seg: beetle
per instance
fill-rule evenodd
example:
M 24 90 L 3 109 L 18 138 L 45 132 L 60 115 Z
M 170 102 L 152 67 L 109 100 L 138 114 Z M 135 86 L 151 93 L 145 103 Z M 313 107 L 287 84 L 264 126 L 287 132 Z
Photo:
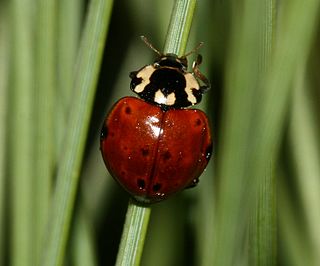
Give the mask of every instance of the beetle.
M 210 86 L 208 79 L 198 69 L 203 57 L 198 56 L 192 67 L 193 72 L 188 72 L 187 56 L 196 51 L 203 44 L 201 43 L 190 52 L 180 57 L 175 54 L 163 54 L 153 47 L 146 37 L 141 37 L 145 44 L 159 55 L 153 64 L 147 65 L 136 71 L 130 73 L 131 82 L 130 87 L 140 98 L 127 96 L 121 99 L 112 107 L 103 124 L 100 137 L 100 149 L 107 168 L 115 180 L 137 200 L 146 203 L 158 202 L 186 188 L 195 186 L 198 182 L 199 177 L 204 170 L 208 163 L 212 152 L 212 142 L 208 118 L 203 111 L 196 109 L 187 109 L 201 101 L 203 93 L 207 91 Z

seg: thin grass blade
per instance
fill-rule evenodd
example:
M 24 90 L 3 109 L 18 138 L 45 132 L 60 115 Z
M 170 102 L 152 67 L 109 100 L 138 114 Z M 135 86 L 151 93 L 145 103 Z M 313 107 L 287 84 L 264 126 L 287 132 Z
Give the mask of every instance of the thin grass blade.
M 90 118 L 91 111 L 103 52 L 105 40 L 110 18 L 113 1 L 96 0 L 92 0 L 89 5 L 89 9 L 78 57 L 75 79 L 73 86 L 74 92 L 71 111 L 68 126 L 68 130 L 65 137 L 64 154 L 59 160 L 57 181 L 54 194 L 53 204 L 49 218 L 50 223 L 46 237 L 48 241 L 43 250 L 42 265 L 62 265 L 69 233 L 70 224 L 72 216 L 82 159 Z
M 68 120 L 71 108 L 72 97 L 76 58 L 79 48 L 80 36 L 82 32 L 81 29 L 84 13 L 84 5 L 82 1 L 74 0 L 58 0 L 60 1 L 55 1 L 57 17 L 56 28 L 57 37 L 54 43 L 57 49 L 56 56 L 57 66 L 57 74 L 55 95 L 55 99 L 57 100 L 55 112 L 55 121 L 56 125 L 55 130 L 55 138 L 56 144 L 55 157 L 57 158 L 63 151 L 63 139 L 65 134 L 65 130 L 68 125 Z
M 0 5 L 0 128 L 5 129 L 7 125 L 7 113 L 8 91 L 9 83 L 8 85 L 9 51 L 9 45 L 8 14 L 8 7 L 7 3 L 1 2 Z M 5 206 L 6 198 L 8 198 L 6 186 L 6 162 L 7 164 L 6 155 L 6 146 L 7 130 L 0 130 L 0 266 L 5 264 L 4 260 L 7 249 L 6 246 L 5 236 L 6 236 L 5 232 L 7 231 L 5 227 L 7 219 L 6 210 Z
M 34 44 L 33 35 L 34 23 L 33 18 L 32 1 L 27 1 L 15 0 L 10 3 L 10 8 L 9 12 L 10 16 L 11 47 L 10 56 L 11 60 L 10 77 L 9 111 L 10 115 L 8 135 L 9 139 L 8 147 L 9 151 L 9 160 L 10 202 L 10 207 L 11 213 L 10 218 L 11 232 L 10 230 L 11 241 L 10 251 L 11 265 L 16 266 L 24 265 L 29 266 L 34 265 L 34 250 L 32 244 L 33 215 L 34 207 L 33 203 L 34 157 L 33 151 L 34 143 L 34 120 L 32 119 L 34 102 L 33 96 L 34 72 Z
M 56 69 L 55 65 L 56 51 L 54 43 L 55 39 L 55 27 L 56 17 L 54 0 L 41 0 L 37 2 L 36 30 L 35 59 L 35 119 L 35 139 L 37 140 L 35 144 L 35 177 L 33 198 L 35 203 L 34 224 L 34 243 L 36 258 L 39 258 L 44 236 L 48 215 L 52 193 L 53 174 L 55 162 L 54 153 L 54 106 L 54 95 L 56 76 Z
M 319 145 L 319 133 L 317 129 L 315 114 L 316 115 L 314 103 L 311 98 L 311 84 L 308 82 L 306 73 L 307 69 L 304 63 L 297 72 L 297 77 L 293 97 L 292 114 L 290 124 L 290 150 L 292 151 L 294 172 L 296 173 L 297 181 L 297 186 L 301 200 L 304 216 L 306 221 L 305 225 L 311 248 L 310 248 L 313 259 L 313 265 L 320 261 L 320 255 L 318 251 L 320 250 L 320 231 L 319 227 L 320 221 L 320 212 L 319 208 L 320 196 L 320 154 L 318 149 Z
M 235 10 L 243 12 L 241 18 L 238 22 L 241 28 L 234 27 L 238 30 L 232 34 L 238 34 L 239 41 L 233 40 L 237 48 L 232 50 L 228 73 L 226 98 L 225 121 L 223 130 L 224 142 L 222 147 L 219 175 L 221 179 L 216 228 L 217 238 L 214 252 L 215 265 L 233 265 L 236 261 L 246 264 L 247 260 L 244 250 L 238 248 L 243 246 L 250 213 L 256 198 L 259 181 L 263 176 L 267 167 L 271 162 L 275 161 L 284 127 L 284 119 L 290 97 L 290 86 L 297 68 L 305 59 L 308 54 L 315 29 L 319 7 L 319 1 L 311 0 L 304 2 L 295 0 L 287 3 L 279 26 L 279 30 L 266 76 L 258 80 L 259 74 L 254 70 L 260 66 L 254 58 L 259 58 L 259 51 L 256 47 L 254 34 L 259 34 L 259 29 L 252 25 L 259 22 L 259 17 L 251 17 L 256 15 L 260 16 L 258 2 L 245 1 L 243 6 L 239 4 Z

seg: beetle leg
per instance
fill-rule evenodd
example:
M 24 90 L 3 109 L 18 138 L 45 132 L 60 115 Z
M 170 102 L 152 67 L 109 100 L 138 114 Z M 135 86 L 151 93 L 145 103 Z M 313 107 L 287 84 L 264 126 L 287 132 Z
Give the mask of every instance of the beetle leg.
M 200 72 L 199 67 L 199 66 L 202 62 L 202 57 L 199 53 L 196 60 L 196 61 L 193 62 L 193 66 L 192 67 L 194 75 L 204 83 L 204 85 L 200 87 L 201 92 L 203 93 L 207 91 L 210 87 L 210 83 L 208 79 Z

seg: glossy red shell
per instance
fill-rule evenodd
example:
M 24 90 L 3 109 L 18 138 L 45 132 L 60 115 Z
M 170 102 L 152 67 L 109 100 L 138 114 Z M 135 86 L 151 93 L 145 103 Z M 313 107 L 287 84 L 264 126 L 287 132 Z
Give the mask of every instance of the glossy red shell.
M 160 201 L 177 192 L 189 186 L 194 185 L 205 168 L 210 158 L 212 146 L 208 119 L 203 111 L 192 109 L 172 109 L 165 111 L 156 106 L 134 97 L 126 97 L 119 100 L 112 108 L 105 121 L 102 129 L 100 146 L 104 161 L 110 173 L 121 185 L 139 201 L 150 202 Z

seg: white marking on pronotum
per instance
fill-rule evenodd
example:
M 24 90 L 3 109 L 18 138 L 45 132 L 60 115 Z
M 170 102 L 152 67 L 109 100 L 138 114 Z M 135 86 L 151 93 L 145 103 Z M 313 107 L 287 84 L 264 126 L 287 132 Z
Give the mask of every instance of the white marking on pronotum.
M 137 78 L 141 78 L 142 79 L 141 83 L 137 85 L 134 89 L 134 91 L 138 93 L 143 92 L 146 86 L 150 83 L 150 79 L 149 79 L 152 74 L 153 73 L 155 69 L 152 65 L 149 65 L 145 67 L 137 73 Z
M 193 105 L 197 103 L 197 100 L 193 93 L 193 90 L 200 90 L 200 87 L 198 82 L 194 76 L 190 73 L 186 73 L 188 74 L 185 74 L 186 84 L 185 91 L 187 94 L 187 100 Z
M 173 106 L 176 100 L 174 92 L 170 93 L 167 97 L 162 93 L 160 89 L 156 91 L 154 101 L 159 104 L 163 104 L 171 106 L 172 104 Z

